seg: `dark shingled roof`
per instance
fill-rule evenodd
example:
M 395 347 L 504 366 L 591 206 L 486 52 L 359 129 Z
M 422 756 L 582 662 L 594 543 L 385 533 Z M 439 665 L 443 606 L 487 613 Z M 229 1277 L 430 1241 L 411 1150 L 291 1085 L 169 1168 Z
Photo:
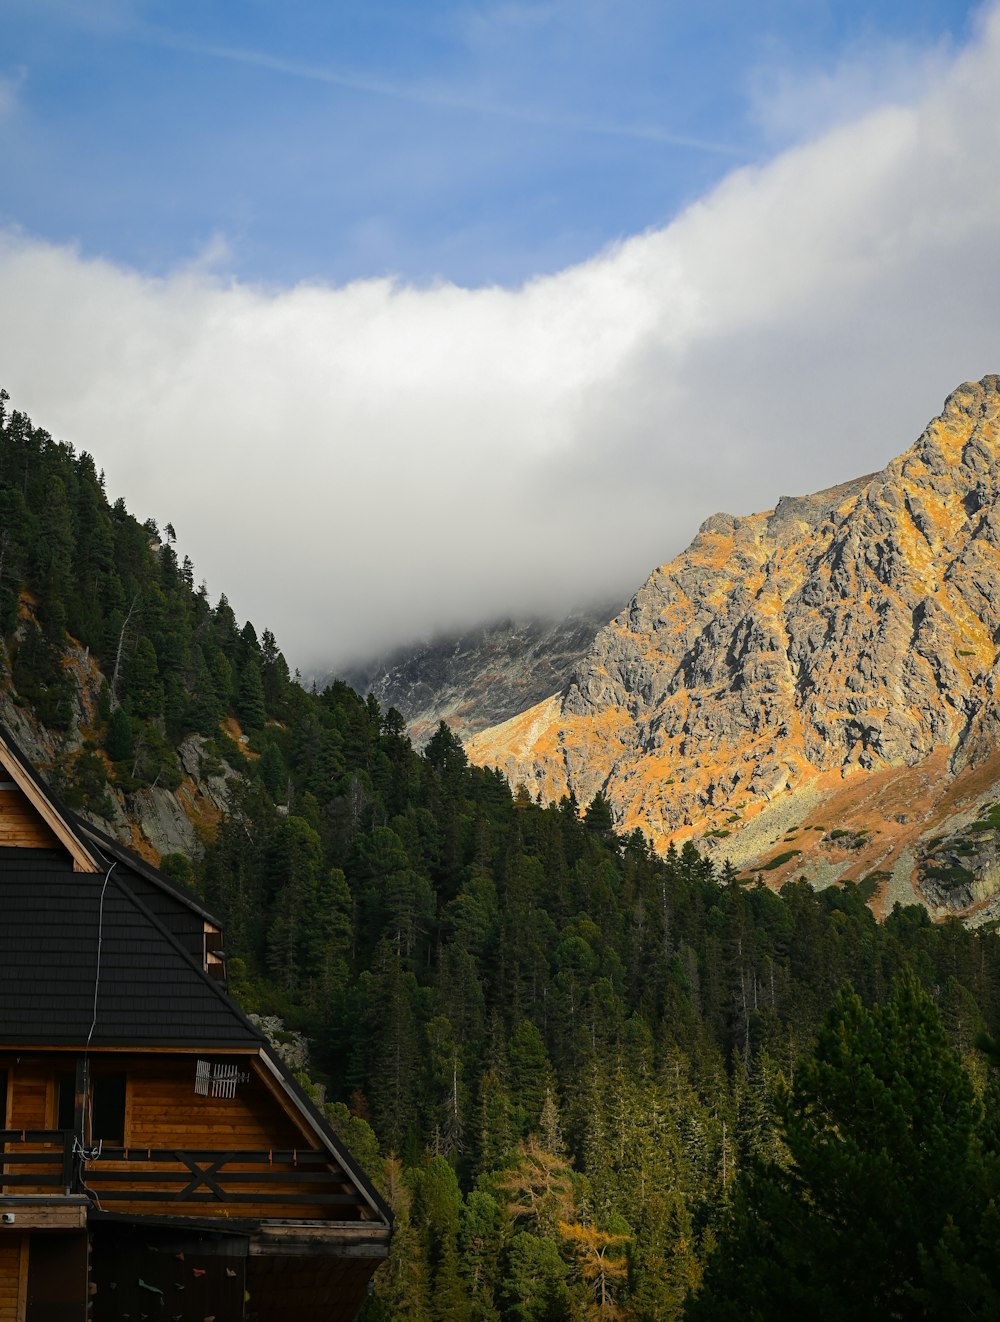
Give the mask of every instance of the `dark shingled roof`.
M 206 910 L 196 898 L 122 845 L 77 818 L 71 822 L 108 867 L 112 861 L 126 865 L 130 890 L 180 943 L 197 963 L 203 959 L 205 921 L 221 929 L 221 920 Z
M 144 1046 L 257 1049 L 264 1039 L 132 889 L 133 876 L 125 864 L 115 861 L 108 874 L 73 872 L 68 860 L 52 851 L 10 851 L 0 858 L 0 1044 L 83 1045 L 90 1039 L 92 1046 Z

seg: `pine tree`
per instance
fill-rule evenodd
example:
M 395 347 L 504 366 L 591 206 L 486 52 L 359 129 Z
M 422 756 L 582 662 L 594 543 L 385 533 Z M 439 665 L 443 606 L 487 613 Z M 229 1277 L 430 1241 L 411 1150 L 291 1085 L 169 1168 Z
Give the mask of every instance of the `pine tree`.
M 853 992 L 840 994 L 811 1056 L 798 1067 L 793 1089 L 785 1097 L 782 1120 L 789 1162 L 758 1162 L 739 1185 L 730 1226 L 711 1265 L 706 1288 L 690 1315 L 695 1318 L 779 1319 L 808 1313 L 828 1319 L 922 1319 L 941 1315 L 925 1302 L 935 1287 L 927 1263 L 943 1252 L 953 1228 L 969 1237 L 987 1205 L 984 1166 L 976 1132 L 981 1112 L 970 1081 L 947 1041 L 938 1012 L 911 974 L 901 980 L 886 1007 L 867 1011 Z
M 241 673 L 237 710 L 242 724 L 245 728 L 252 730 L 263 728 L 266 721 L 266 713 L 264 691 L 259 663 L 255 657 L 251 657 L 244 662 Z
M 130 718 L 125 708 L 119 705 L 109 716 L 105 747 L 109 758 L 113 761 L 122 761 L 131 760 L 135 751 L 134 737 Z

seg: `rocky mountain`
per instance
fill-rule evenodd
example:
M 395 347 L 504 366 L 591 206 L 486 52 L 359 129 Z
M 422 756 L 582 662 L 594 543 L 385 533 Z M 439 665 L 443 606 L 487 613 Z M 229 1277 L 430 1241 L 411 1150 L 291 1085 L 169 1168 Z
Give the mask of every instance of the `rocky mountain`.
M 181 774 L 179 785 L 172 787 L 156 783 L 139 787 L 127 793 L 111 783 L 104 784 L 98 811 L 90 804 L 77 805 L 77 812 L 108 834 L 118 838 L 154 865 L 165 855 L 179 854 L 197 858 L 230 802 L 231 787 L 238 774 L 216 751 L 202 734 L 190 733 L 178 744 L 177 757 Z M 62 664 L 72 676 L 72 713 L 65 730 L 53 730 L 38 719 L 37 714 L 6 687 L 0 685 L 0 720 L 11 732 L 21 749 L 57 792 L 63 791 L 64 771 L 96 744 L 93 738 L 100 692 L 105 679 L 95 659 L 84 649 L 73 643 L 66 647 Z M 231 719 L 228 731 L 240 745 L 247 739 Z M 0 647 L 0 673 L 9 669 Z
M 413 743 L 422 747 L 442 719 L 463 739 L 513 716 L 565 687 L 600 629 L 619 610 L 617 601 L 578 611 L 559 621 L 527 617 L 499 621 L 457 634 L 442 635 L 336 672 L 317 687 L 341 677 L 362 695 L 373 693 L 384 711 L 394 706 L 406 718 Z
M 809 496 L 780 498 L 774 509 L 747 517 L 718 514 L 706 521 L 688 550 L 654 572 L 624 610 L 600 632 L 563 692 L 469 741 L 471 759 L 496 766 L 547 800 L 571 790 L 582 804 L 602 790 L 621 826 L 641 829 L 660 846 L 696 838 L 745 868 L 762 867 L 776 882 L 803 872 L 819 882 L 875 874 L 883 900 L 912 897 L 914 884 L 930 905 L 966 909 L 988 898 L 1000 873 L 991 806 L 1000 765 L 1000 376 L 960 386 L 912 447 L 880 472 Z

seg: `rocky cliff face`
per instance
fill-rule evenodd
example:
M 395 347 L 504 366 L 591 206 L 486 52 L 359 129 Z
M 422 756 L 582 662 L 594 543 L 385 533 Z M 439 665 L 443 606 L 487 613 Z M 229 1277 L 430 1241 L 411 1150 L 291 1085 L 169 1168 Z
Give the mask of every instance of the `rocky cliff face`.
M 345 669 L 337 675 L 363 695 L 374 693 L 384 711 L 393 706 L 406 718 L 414 744 L 421 747 L 444 719 L 463 739 L 505 720 L 564 688 L 599 630 L 618 609 L 617 602 L 574 613 L 560 622 L 535 619 L 504 620 L 455 635 L 443 636 L 394 651 L 390 655 Z
M 846 778 L 933 766 L 935 785 L 971 775 L 1000 748 L 998 641 L 1000 626 L 1000 376 L 960 386 L 911 449 L 881 472 L 807 497 L 783 498 L 769 512 L 741 518 L 721 514 L 708 519 L 687 551 L 654 572 L 623 612 L 601 631 L 562 696 L 470 741 L 472 759 L 501 766 L 512 779 L 551 799 L 571 788 L 582 803 L 602 789 L 624 827 L 640 827 L 661 845 L 671 838 L 725 839 L 730 852 L 753 860 L 778 841 L 765 831 L 764 851 L 747 824 L 767 810 L 771 821 L 781 817 L 778 805 L 809 790 L 816 803 L 828 798 Z
M 80 809 L 79 814 L 156 865 L 164 854 L 178 853 L 197 858 L 229 803 L 231 782 L 239 775 L 228 764 L 209 753 L 207 741 L 199 735 L 188 735 L 177 750 L 183 778 L 177 790 L 155 785 L 127 794 L 109 783 L 106 815 Z M 0 688 L 0 721 L 11 731 L 17 743 L 43 777 L 58 791 L 61 771 L 88 745 L 88 734 L 94 732 L 96 704 L 104 677 L 91 656 L 77 645 L 67 647 L 64 662 L 75 680 L 72 717 L 69 729 L 63 733 L 50 730 L 38 720 L 28 706 L 20 705 L 10 687 Z

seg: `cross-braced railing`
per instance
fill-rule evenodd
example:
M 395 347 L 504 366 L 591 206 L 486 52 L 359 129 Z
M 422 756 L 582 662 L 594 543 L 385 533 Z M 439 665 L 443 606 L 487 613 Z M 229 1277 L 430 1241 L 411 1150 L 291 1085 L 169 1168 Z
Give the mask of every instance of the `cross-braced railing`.
M 99 1156 L 87 1160 L 84 1179 L 102 1201 L 171 1201 L 198 1203 L 306 1205 L 316 1207 L 359 1206 L 358 1194 L 344 1191 L 350 1182 L 345 1172 L 333 1163 L 329 1152 L 307 1149 L 234 1150 L 163 1148 L 110 1148 L 104 1145 Z
M 326 1151 L 311 1149 L 205 1149 L 91 1146 L 85 1149 L 75 1142 L 72 1130 L 0 1130 L 0 1196 L 88 1192 L 102 1202 L 211 1204 L 228 1206 L 245 1204 L 320 1209 L 328 1216 L 343 1208 L 340 1219 L 363 1217 L 362 1204 L 350 1178 Z

